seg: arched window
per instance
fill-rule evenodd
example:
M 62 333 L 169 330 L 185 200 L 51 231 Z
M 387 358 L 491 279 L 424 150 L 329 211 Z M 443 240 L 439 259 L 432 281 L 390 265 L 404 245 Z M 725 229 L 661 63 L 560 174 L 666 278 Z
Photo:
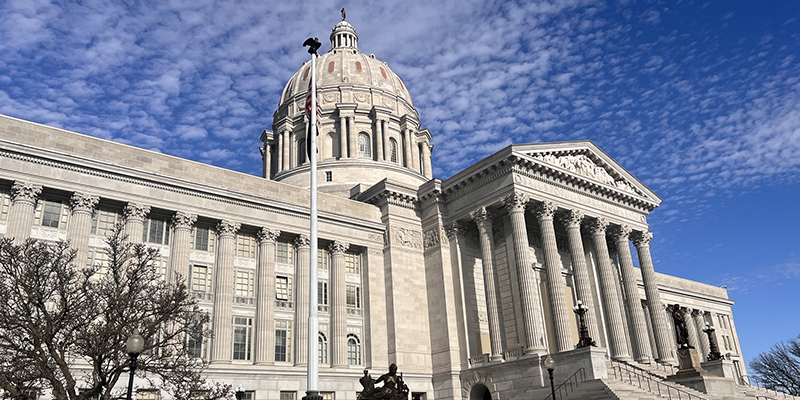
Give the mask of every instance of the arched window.
M 348 365 L 361 365 L 361 346 L 360 341 L 356 335 L 352 334 L 347 334 L 347 349 Z
M 318 339 L 318 359 L 320 364 L 328 364 L 328 343 L 326 335 L 322 332 L 319 332 Z
M 371 152 L 371 142 L 369 134 L 365 133 L 366 132 L 362 132 L 358 134 L 357 144 L 358 142 L 358 157 L 370 158 L 372 157 Z
M 298 166 L 304 164 L 306 161 L 306 152 L 305 139 L 300 139 L 297 143 L 297 160 Z
M 396 163 L 398 162 L 398 144 L 395 138 L 390 138 L 390 158 L 391 162 Z

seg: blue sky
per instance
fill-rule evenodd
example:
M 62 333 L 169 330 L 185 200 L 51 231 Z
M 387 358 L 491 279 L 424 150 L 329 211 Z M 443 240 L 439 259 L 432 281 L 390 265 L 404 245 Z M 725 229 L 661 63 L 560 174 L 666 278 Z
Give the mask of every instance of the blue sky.
M 650 218 L 656 270 L 728 288 L 744 354 L 749 359 L 777 342 L 800 334 L 800 320 L 795 311 L 800 295 L 800 73 L 800 3 L 793 1 L 625 1 L 553 0 L 545 2 L 499 2 L 468 0 L 414 1 L 227 2 L 202 0 L 49 2 L 37 0 L 7 0 L 0 5 L 0 113 L 254 174 L 260 174 L 259 133 L 270 125 L 283 85 L 307 58 L 301 44 L 308 36 L 319 36 L 328 50 L 327 38 L 343 5 L 359 34 L 359 49 L 388 63 L 408 86 L 422 123 L 433 133 L 435 176 L 445 178 L 511 143 L 591 139 L 665 199 Z

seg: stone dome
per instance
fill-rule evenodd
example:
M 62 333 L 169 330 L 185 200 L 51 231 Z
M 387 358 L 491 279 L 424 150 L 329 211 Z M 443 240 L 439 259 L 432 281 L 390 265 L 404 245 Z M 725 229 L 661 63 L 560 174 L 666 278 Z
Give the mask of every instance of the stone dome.
M 330 36 L 331 49 L 316 59 L 317 96 L 320 107 L 319 130 L 317 141 L 318 179 L 320 191 L 347 196 L 351 196 L 384 179 L 409 187 L 417 187 L 432 178 L 430 133 L 419 125 L 418 115 L 405 85 L 389 66 L 372 55 L 365 54 L 358 49 L 358 36 L 355 29 L 349 22 L 343 20 L 335 25 Z M 291 77 L 285 87 L 273 118 L 273 131 L 265 131 L 262 136 L 263 146 L 264 177 L 302 187 L 308 187 L 308 174 L 310 170 L 304 148 L 307 122 L 305 103 L 311 75 L 310 59 Z

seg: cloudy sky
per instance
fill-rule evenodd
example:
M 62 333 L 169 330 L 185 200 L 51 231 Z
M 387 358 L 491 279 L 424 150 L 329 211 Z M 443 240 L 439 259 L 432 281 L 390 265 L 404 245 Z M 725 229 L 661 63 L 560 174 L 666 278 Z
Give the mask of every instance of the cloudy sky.
M 649 220 L 656 237 L 652 246 L 658 271 L 717 285 L 727 285 L 745 357 L 749 359 L 777 342 L 800 334 L 800 320 L 795 312 L 800 295 L 800 66 L 800 3 L 792 0 L 754 1 L 632 1 L 556 0 L 537 2 L 459 0 L 421 1 L 264 1 L 154 0 L 82 1 L 4 0 L 0 9 L 0 113 L 253 174 L 260 174 L 259 133 L 269 126 L 283 85 L 307 58 L 301 42 L 311 35 L 326 40 L 344 5 L 359 34 L 359 49 L 388 63 L 408 86 L 422 122 L 434 134 L 434 175 L 443 179 L 511 143 L 591 139 L 665 199 Z

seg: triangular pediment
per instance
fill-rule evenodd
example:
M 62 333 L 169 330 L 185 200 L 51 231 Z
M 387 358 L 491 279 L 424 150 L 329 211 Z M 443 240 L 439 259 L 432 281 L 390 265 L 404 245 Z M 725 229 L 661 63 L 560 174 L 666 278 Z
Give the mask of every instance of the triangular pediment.
M 628 194 L 653 203 L 657 206 L 662 201 L 658 196 L 612 158 L 593 143 L 589 141 L 579 141 L 575 142 L 566 142 L 514 145 L 512 147 L 512 152 L 530 159 L 542 165 L 563 173 Z

